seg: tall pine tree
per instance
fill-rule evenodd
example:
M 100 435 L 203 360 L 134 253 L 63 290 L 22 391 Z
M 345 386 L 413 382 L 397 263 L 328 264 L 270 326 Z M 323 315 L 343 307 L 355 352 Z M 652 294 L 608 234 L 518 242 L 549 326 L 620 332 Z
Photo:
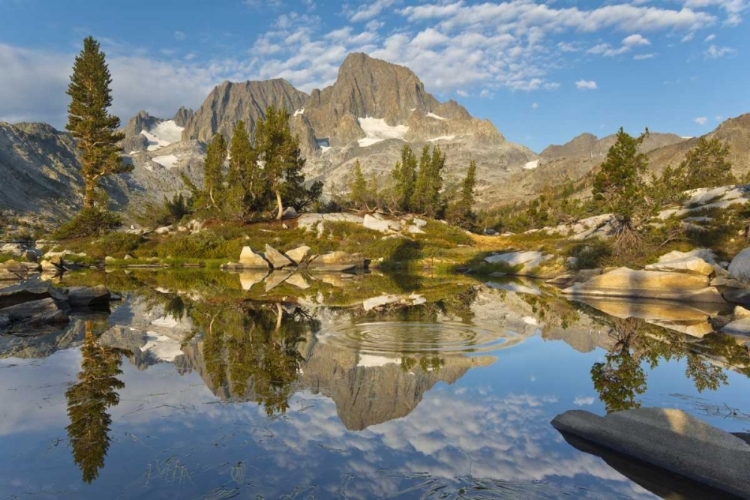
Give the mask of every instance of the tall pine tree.
M 227 177 L 227 189 L 224 210 L 229 217 L 244 218 L 245 214 L 253 209 L 255 204 L 254 189 L 254 184 L 258 177 L 257 153 L 251 145 L 250 140 L 244 121 L 239 121 L 235 127 L 230 144 L 230 150 L 229 171 Z
M 395 202 L 398 210 L 406 212 L 410 211 L 412 198 L 414 193 L 417 176 L 417 158 L 409 145 L 404 145 L 401 151 L 401 159 L 396 164 L 392 174 L 393 179 L 395 184 L 394 188 Z
M 66 128 L 77 141 L 82 169 L 81 173 L 84 181 L 84 208 L 94 208 L 97 199 L 96 192 L 100 179 L 107 176 L 132 171 L 132 165 L 125 164 L 120 155 L 121 148 L 116 144 L 124 138 L 124 134 L 117 132 L 120 122 L 119 118 L 108 113 L 108 109 L 112 104 L 111 86 L 112 80 L 105 58 L 98 42 L 92 37 L 86 37 L 82 52 L 76 57 L 67 93 L 72 98 L 68 108 L 68 121 Z
M 475 196 L 476 178 L 476 164 L 474 160 L 471 160 L 467 174 L 462 183 L 460 191 L 456 200 L 448 209 L 448 218 L 450 222 L 467 229 L 471 227 L 476 217 L 472 210 Z

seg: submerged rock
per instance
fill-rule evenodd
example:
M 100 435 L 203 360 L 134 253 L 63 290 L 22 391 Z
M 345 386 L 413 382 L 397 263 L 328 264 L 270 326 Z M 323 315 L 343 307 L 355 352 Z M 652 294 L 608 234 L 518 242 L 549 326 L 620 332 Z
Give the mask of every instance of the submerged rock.
M 601 417 L 582 410 L 571 410 L 555 417 L 551 424 L 560 432 L 574 435 L 596 444 L 718 489 L 725 492 L 747 498 L 750 493 L 750 445 L 738 437 L 714 427 L 680 410 L 656 408 L 644 408 L 617 412 Z
M 69 288 L 67 298 L 71 308 L 83 308 L 108 307 L 111 296 L 109 290 L 103 285 L 99 285 L 95 287 L 88 287 L 78 286 Z

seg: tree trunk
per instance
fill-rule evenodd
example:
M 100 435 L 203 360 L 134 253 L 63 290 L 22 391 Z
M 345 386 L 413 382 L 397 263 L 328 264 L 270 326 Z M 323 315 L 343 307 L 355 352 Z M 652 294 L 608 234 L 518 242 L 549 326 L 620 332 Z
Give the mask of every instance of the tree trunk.
M 281 220 L 283 215 L 283 205 L 281 196 L 279 188 L 275 191 L 278 209 L 276 220 Z
M 95 203 L 95 181 L 88 179 L 84 179 L 85 186 L 84 191 L 84 208 L 93 208 Z

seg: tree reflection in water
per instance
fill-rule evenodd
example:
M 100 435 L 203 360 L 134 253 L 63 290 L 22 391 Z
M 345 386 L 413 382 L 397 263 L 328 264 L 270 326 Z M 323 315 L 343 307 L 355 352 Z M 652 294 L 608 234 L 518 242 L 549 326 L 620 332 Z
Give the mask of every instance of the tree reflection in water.
M 686 359 L 686 377 L 692 381 L 698 391 L 715 390 L 728 381 L 725 369 L 731 368 L 750 377 L 750 357 L 746 348 L 735 341 L 731 336 L 720 334 L 710 334 L 699 340 L 655 326 L 636 318 L 620 319 L 611 317 L 607 319 L 611 327 L 610 334 L 616 342 L 605 356 L 605 361 L 596 363 L 592 366 L 591 373 L 593 384 L 608 412 L 637 408 L 641 405 L 637 398 L 647 390 L 647 377 L 644 367 L 644 362 L 652 369 L 656 368 L 660 361 L 677 361 Z
M 107 410 L 120 402 L 117 390 L 124 388 L 124 383 L 116 377 L 122 373 L 120 368 L 124 351 L 114 348 L 97 345 L 96 332 L 106 328 L 106 322 L 86 321 L 84 342 L 81 351 L 83 357 L 77 383 L 66 390 L 67 410 L 70 424 L 66 427 L 73 453 L 73 459 L 82 472 L 83 482 L 90 483 L 97 478 L 102 467 L 110 444 L 109 432 L 112 420 Z
M 203 351 L 207 372 L 214 387 L 223 387 L 231 399 L 242 400 L 254 400 L 262 405 L 269 416 L 285 412 L 289 407 L 288 401 L 293 393 L 302 357 L 298 350 L 298 344 L 304 340 L 308 332 L 319 330 L 319 322 L 295 306 L 285 306 L 279 303 L 272 304 L 248 303 L 241 306 L 232 305 L 193 315 L 203 331 Z

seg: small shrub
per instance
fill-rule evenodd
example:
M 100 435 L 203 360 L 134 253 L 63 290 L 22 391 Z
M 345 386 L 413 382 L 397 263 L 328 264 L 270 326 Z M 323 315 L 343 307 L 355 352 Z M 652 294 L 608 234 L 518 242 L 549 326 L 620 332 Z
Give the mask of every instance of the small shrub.
M 122 225 L 122 221 L 119 216 L 105 209 L 101 209 L 96 207 L 82 209 L 75 217 L 68 222 L 64 224 L 53 234 L 53 238 L 61 240 L 87 237 L 90 236 L 101 236 L 113 230 Z
M 607 259 L 612 255 L 612 248 L 610 242 L 599 238 L 595 238 L 585 242 L 577 243 L 570 248 L 567 253 L 567 257 L 572 257 L 576 259 L 575 263 L 569 267 L 576 270 L 585 269 L 590 269 L 602 267 Z

